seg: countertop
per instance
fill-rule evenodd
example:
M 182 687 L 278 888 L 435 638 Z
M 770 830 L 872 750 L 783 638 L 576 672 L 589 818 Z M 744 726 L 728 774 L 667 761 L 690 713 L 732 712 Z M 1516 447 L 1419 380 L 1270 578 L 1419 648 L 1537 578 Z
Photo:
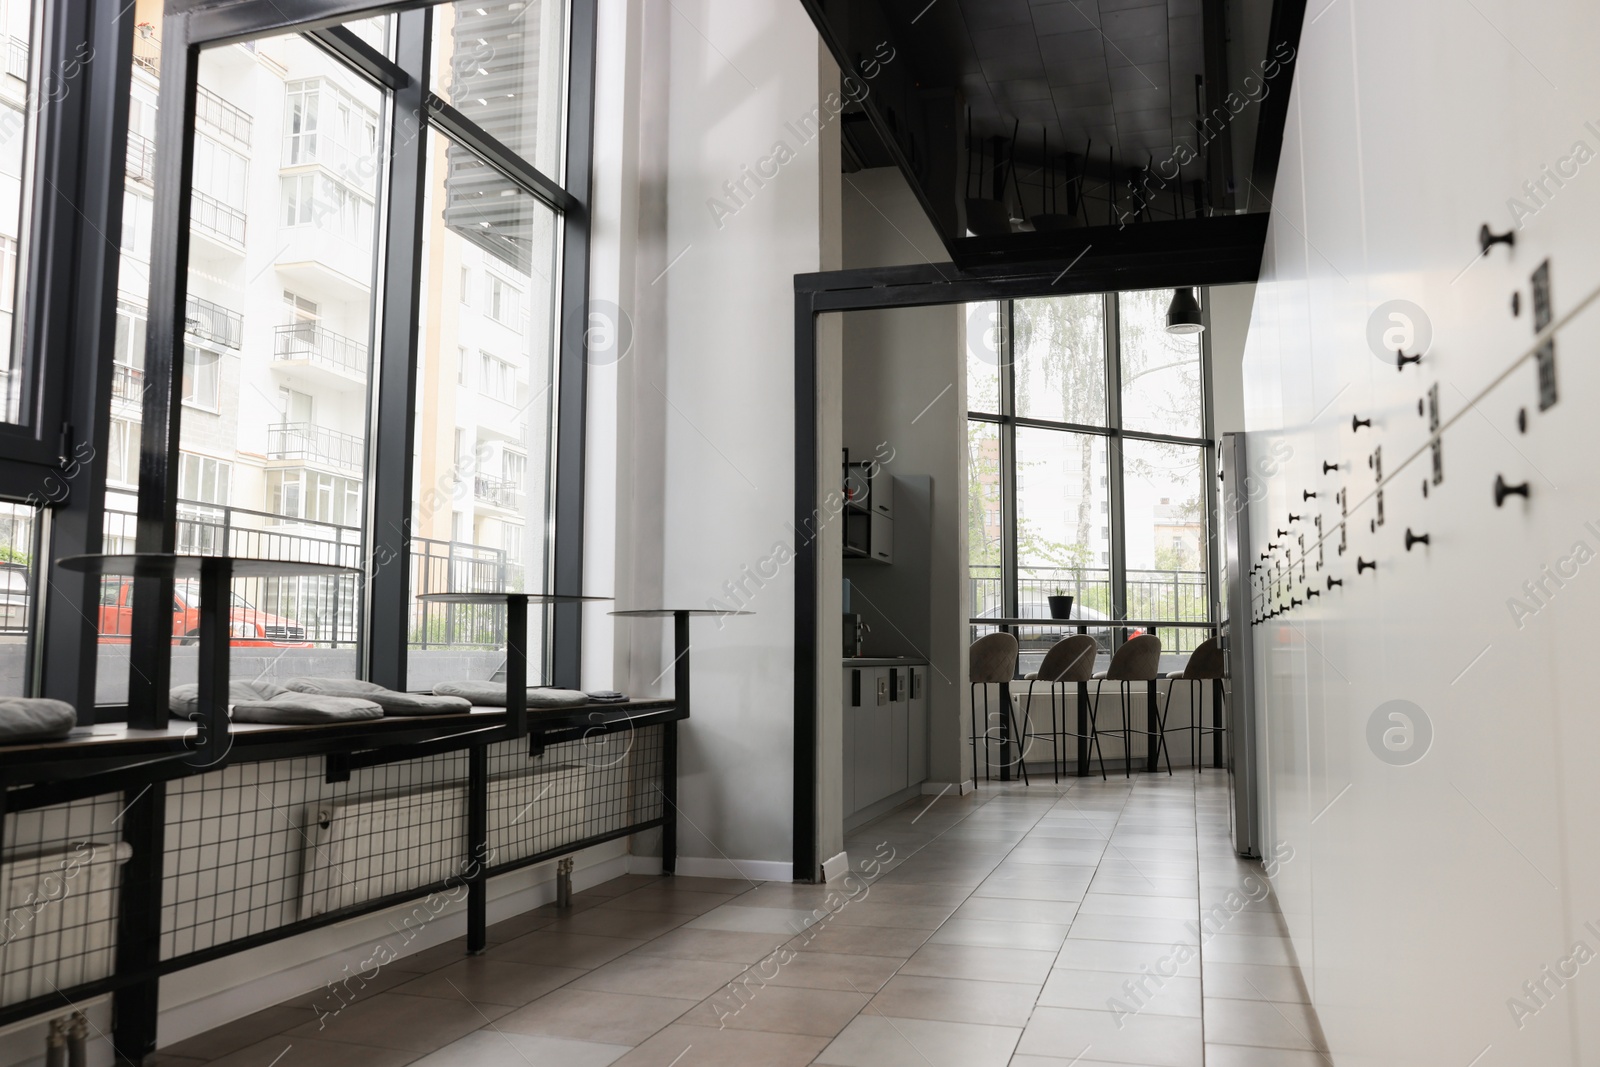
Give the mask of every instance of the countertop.
M 862 657 L 854 658 L 846 657 L 842 659 L 846 668 L 855 667 L 896 666 L 912 666 L 927 665 L 927 660 L 909 657 Z

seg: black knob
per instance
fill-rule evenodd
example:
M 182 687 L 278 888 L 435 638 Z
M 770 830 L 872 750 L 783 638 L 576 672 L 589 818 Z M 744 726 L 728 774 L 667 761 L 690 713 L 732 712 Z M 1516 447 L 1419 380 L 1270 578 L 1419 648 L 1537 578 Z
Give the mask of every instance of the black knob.
M 1302 498 L 1303 496 L 1303 502 L 1306 501 L 1317 498 L 1317 493 L 1310 491 L 1303 491 Z
M 1492 246 L 1496 244 L 1504 244 L 1511 248 L 1515 246 L 1515 230 L 1509 230 L 1503 234 L 1494 234 L 1486 223 L 1481 226 L 1479 234 L 1480 249 L 1482 254 L 1487 254 Z
M 1324 474 L 1330 473 L 1339 470 L 1339 464 L 1332 464 L 1324 461 L 1322 465 Z
M 1308 602 L 1311 597 L 1317 597 L 1321 595 L 1321 590 L 1309 589 L 1307 593 Z
M 1420 364 L 1422 357 L 1421 353 L 1410 356 L 1405 355 L 1402 349 L 1397 349 L 1397 369 L 1402 371 L 1407 364 Z
M 1370 427 L 1372 424 L 1370 419 L 1361 419 L 1357 416 L 1352 415 L 1352 430 L 1355 432 L 1364 427 Z
M 1335 579 L 1330 575 L 1327 579 L 1327 587 L 1330 592 L 1335 586 L 1341 586 L 1344 584 L 1342 580 Z
M 1502 507 L 1507 496 L 1514 495 L 1520 495 L 1526 500 L 1529 496 L 1530 487 L 1528 482 L 1524 482 L 1519 485 L 1507 485 L 1502 476 L 1497 474 L 1494 490 L 1495 500 L 1498 507 Z
M 1357 564 L 1358 570 L 1358 574 L 1363 573 L 1369 569 L 1375 570 L 1377 566 L 1376 561 L 1366 561 L 1358 556 Z
M 1291 598 L 1290 605 L 1291 608 L 1302 606 L 1303 602 L 1295 598 Z
M 1282 537 L 1289 535 L 1289 531 L 1287 531 L 1279 528 L 1276 532 L 1276 535 Z
M 1300 521 L 1301 517 L 1295 514 L 1291 513 L 1288 516 L 1288 520 L 1292 523 Z
M 1427 545 L 1431 544 L 1429 534 L 1415 535 L 1408 526 L 1405 535 L 1405 546 L 1408 552 L 1410 551 L 1415 544 L 1422 544 Z

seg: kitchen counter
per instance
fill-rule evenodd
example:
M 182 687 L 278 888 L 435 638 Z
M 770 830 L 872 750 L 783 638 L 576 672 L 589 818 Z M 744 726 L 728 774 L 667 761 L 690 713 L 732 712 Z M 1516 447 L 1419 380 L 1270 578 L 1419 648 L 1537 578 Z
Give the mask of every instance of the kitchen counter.
M 887 666 L 891 667 L 921 665 L 926 665 L 927 660 L 911 657 L 844 657 L 842 662 L 846 668 L 857 667 L 866 667 Z

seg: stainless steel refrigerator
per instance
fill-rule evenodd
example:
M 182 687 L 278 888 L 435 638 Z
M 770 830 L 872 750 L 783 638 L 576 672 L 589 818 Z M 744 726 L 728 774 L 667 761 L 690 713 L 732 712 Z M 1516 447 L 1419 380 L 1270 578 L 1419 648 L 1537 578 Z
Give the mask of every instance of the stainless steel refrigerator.
M 1233 845 L 1240 856 L 1262 857 L 1260 808 L 1258 792 L 1256 718 L 1254 709 L 1251 569 L 1253 556 L 1249 536 L 1249 510 L 1252 493 L 1264 492 L 1264 480 L 1251 477 L 1244 433 L 1229 433 L 1222 436 L 1219 459 L 1221 478 L 1220 530 L 1223 546 L 1225 583 L 1223 632 L 1228 664 L 1225 681 L 1228 738 L 1227 761 L 1231 794 L 1231 829 Z

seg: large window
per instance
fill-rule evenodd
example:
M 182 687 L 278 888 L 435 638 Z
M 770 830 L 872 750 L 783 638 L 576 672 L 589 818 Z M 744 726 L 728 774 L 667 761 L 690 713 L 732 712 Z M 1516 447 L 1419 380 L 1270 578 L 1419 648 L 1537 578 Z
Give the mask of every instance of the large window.
M 1121 636 L 1154 629 L 1167 650 L 1188 651 L 1208 634 L 1203 627 L 1170 624 L 1211 622 L 1212 585 L 1205 496 L 1208 453 L 1201 338 L 1167 334 L 1163 322 L 1171 290 L 1034 299 L 973 305 L 968 312 L 968 540 L 973 617 L 1049 618 L 1049 597 L 1073 596 L 1072 619 L 1084 622 L 1108 650 Z M 1065 631 L 1061 626 L 1023 629 L 1024 657 L 1035 658 Z

